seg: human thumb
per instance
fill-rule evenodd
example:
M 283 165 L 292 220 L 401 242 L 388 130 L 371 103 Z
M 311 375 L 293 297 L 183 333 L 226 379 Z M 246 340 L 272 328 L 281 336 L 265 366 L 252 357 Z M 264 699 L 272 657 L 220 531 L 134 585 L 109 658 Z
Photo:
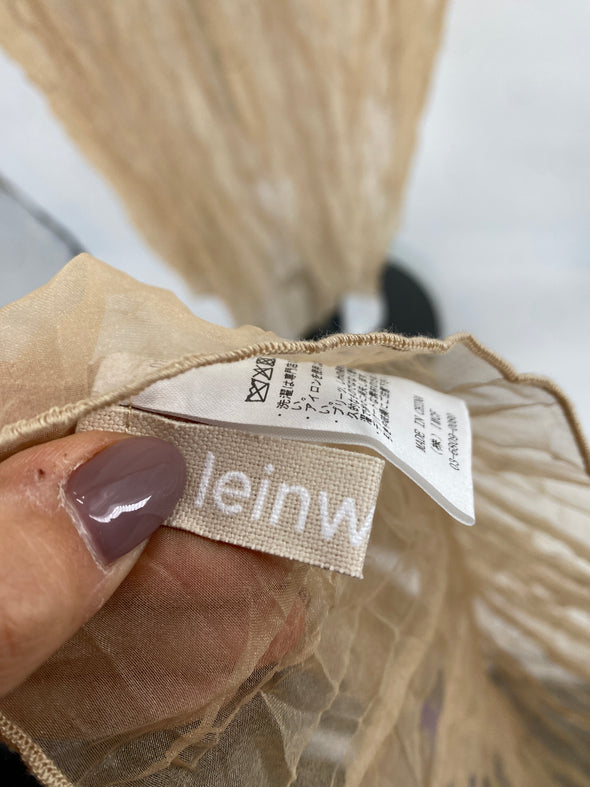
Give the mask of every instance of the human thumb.
M 152 437 L 128 437 L 122 434 L 95 431 L 76 434 L 23 450 L 0 464 L 0 698 L 20 684 L 104 604 L 134 565 L 151 533 L 169 516 L 184 490 L 186 467 L 183 457 L 173 445 Z

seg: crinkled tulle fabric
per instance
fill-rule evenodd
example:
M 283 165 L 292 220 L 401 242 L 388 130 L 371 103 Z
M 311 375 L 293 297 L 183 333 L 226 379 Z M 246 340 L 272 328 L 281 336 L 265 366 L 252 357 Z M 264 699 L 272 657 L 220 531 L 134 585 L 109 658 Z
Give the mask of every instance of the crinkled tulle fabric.
M 103 0 L 99 2 L 6 0 L 0 4 L 0 45 L 23 65 L 82 150 L 112 182 L 146 240 L 202 294 L 207 292 L 224 298 L 239 323 L 250 321 L 289 336 L 303 334 L 335 309 L 344 293 L 373 290 L 399 211 L 424 98 L 440 36 L 445 0 Z
M 581 785 L 590 783 L 590 496 L 587 448 L 566 398 L 549 381 L 521 376 L 466 334 L 439 341 L 382 334 L 330 337 L 317 343 L 287 342 L 251 327 L 228 331 L 197 319 L 170 293 L 143 285 L 83 254 L 43 288 L 0 311 L 0 446 L 4 457 L 34 443 L 71 433 L 81 415 L 139 391 L 153 380 L 204 364 L 223 363 L 262 353 L 342 364 L 403 376 L 464 398 L 472 415 L 476 522 L 472 529 L 458 524 L 394 467 L 386 467 L 362 581 L 165 528 L 158 530 L 132 573 L 104 608 L 23 685 L 1 702 L 0 731 L 47 785 L 220 785 L 349 785 Z M 100 360 L 114 352 L 132 353 L 142 369 L 99 398 L 90 394 Z M 146 376 L 146 358 L 168 362 Z

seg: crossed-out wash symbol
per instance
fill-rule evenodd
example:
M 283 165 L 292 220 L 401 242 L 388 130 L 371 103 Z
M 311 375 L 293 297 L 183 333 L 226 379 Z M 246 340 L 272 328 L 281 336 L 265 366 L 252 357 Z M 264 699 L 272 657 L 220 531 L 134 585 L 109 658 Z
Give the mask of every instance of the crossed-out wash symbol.
M 256 366 L 250 382 L 248 393 L 245 400 L 247 402 L 265 402 L 267 398 L 270 387 L 270 382 L 273 374 L 276 358 L 265 358 L 261 357 L 256 359 Z

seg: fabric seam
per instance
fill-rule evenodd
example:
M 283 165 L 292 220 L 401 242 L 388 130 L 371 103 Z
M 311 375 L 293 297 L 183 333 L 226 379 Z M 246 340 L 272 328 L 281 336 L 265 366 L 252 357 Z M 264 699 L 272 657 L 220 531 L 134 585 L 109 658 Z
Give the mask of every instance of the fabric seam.
M 173 377 L 190 369 L 248 359 L 256 355 L 266 355 L 317 354 L 323 351 L 345 347 L 381 346 L 404 352 L 429 351 L 435 354 L 444 354 L 457 345 L 462 344 L 502 374 L 508 382 L 533 385 L 553 395 L 561 407 L 579 450 L 586 474 L 590 476 L 590 449 L 573 405 L 568 397 L 558 385 L 548 378 L 529 373 L 519 374 L 510 363 L 482 344 L 467 332 L 457 333 L 443 340 L 433 339 L 426 337 L 408 337 L 383 332 L 367 334 L 336 334 L 317 341 L 266 341 L 236 350 L 206 355 L 198 354 L 189 354 L 167 364 L 144 378 L 141 383 L 128 384 L 117 391 L 58 407 L 53 407 L 32 419 L 25 419 L 3 427 L 0 431 L 0 440 L 14 441 L 31 433 L 38 427 L 65 426 L 96 409 L 114 404 L 138 393 L 157 381 Z

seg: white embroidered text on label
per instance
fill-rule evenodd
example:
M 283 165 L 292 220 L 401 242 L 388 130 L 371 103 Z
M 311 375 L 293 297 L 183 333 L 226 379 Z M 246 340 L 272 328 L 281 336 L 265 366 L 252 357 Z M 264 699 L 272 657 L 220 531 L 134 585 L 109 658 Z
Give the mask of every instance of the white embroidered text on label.
M 355 451 L 323 446 L 175 419 L 137 409 L 113 406 L 89 414 L 78 422 L 78 430 L 99 429 L 158 437 L 176 445 L 186 459 L 187 479 L 183 494 L 166 525 L 212 539 L 312 564 L 361 578 L 384 465 L 383 459 Z

